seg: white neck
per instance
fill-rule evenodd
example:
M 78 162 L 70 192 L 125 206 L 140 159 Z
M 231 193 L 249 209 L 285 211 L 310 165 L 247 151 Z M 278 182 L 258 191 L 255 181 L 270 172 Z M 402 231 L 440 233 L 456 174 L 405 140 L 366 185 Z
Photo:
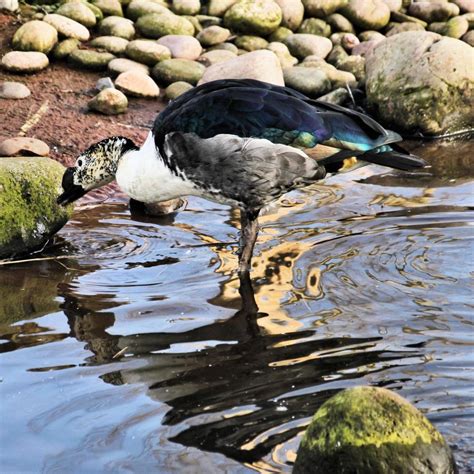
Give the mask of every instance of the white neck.
M 119 162 L 116 176 L 116 180 L 122 191 L 132 198 L 145 203 L 154 203 L 193 194 L 199 194 L 194 186 L 190 181 L 178 177 L 172 173 L 165 164 L 155 144 L 154 137 L 150 132 L 142 147 L 138 150 L 133 150 L 128 152 L 123 155 Z

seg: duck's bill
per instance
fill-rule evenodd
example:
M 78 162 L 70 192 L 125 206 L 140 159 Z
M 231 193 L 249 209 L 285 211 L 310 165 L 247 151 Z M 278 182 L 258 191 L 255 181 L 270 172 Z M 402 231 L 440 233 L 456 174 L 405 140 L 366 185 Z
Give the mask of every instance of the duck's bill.
M 64 206 L 75 201 L 86 194 L 88 192 L 83 187 L 78 185 L 74 184 L 73 180 L 75 168 L 71 167 L 66 169 L 62 179 L 62 184 L 63 192 L 57 199 L 57 203 Z

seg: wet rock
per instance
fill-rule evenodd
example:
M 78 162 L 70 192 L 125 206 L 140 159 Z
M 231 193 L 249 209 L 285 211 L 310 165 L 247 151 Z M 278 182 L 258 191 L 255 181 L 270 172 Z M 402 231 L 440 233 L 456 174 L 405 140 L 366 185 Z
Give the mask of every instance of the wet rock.
M 418 23 L 408 22 L 404 22 L 402 23 L 395 23 L 387 30 L 386 35 L 387 37 L 392 36 L 396 34 L 408 31 L 424 31 L 424 30 L 423 26 Z
M 50 151 L 49 146 L 44 142 L 38 139 L 27 137 L 15 137 L 4 140 L 0 145 L 0 156 L 7 156 L 9 157 L 26 155 L 31 156 L 48 156 Z
M 173 14 L 170 10 L 164 6 L 151 0 L 134 0 L 127 6 L 126 16 L 130 19 L 135 21 L 142 16 L 153 13 L 160 14 Z
M 257 36 L 247 35 L 243 35 L 238 37 L 235 41 L 235 45 L 239 48 L 248 51 L 255 51 L 261 49 L 265 49 L 269 43 L 264 39 Z
M 474 71 L 471 66 L 474 61 L 474 53 L 472 48 L 461 41 L 451 38 L 444 38 L 434 33 L 426 32 L 406 32 L 391 37 L 380 43 L 368 54 L 366 63 L 367 79 L 366 89 L 368 101 L 381 120 L 403 130 L 418 130 L 431 135 L 457 131 L 468 127 L 474 120 L 472 104 L 474 93 Z
M 0 10 L 4 9 L 13 12 L 17 10 L 18 10 L 19 6 L 18 0 L 0 0 Z
M 239 0 L 209 0 L 208 9 L 208 13 L 213 16 L 222 17 L 224 16 L 226 11 L 234 4 Z
M 216 25 L 214 25 L 203 29 L 196 37 L 202 46 L 207 47 L 213 46 L 225 42 L 231 35 L 230 30 Z
M 474 30 L 471 30 L 462 36 L 461 40 L 465 42 L 471 46 L 472 47 L 474 47 Z
M 72 64 L 78 67 L 94 70 L 102 70 L 106 69 L 109 62 L 116 58 L 113 54 L 106 52 L 102 52 L 90 50 L 84 50 L 76 49 L 70 54 L 68 58 L 71 63 Z
M 275 54 L 270 51 L 264 50 L 249 52 L 227 62 L 214 65 L 206 69 L 202 78 L 199 84 L 221 79 L 254 79 L 278 85 L 284 85 L 283 75 L 279 60 Z
M 452 3 L 456 4 L 460 9 L 461 13 L 474 13 L 474 1 L 472 0 L 452 0 Z
M 208 51 L 215 50 L 224 50 L 232 52 L 237 55 L 239 50 L 233 43 L 231 43 L 225 42 L 227 43 L 222 43 L 208 48 Z
M 115 87 L 113 82 L 111 78 L 109 77 L 103 77 L 103 78 L 98 79 L 95 85 L 95 89 L 99 91 L 109 88 L 113 88 Z
M 323 18 L 337 11 L 348 4 L 348 0 L 303 0 L 303 2 L 307 16 L 314 17 Z
M 46 54 L 50 52 L 58 40 L 58 35 L 56 29 L 52 26 L 42 21 L 34 20 L 22 25 L 15 33 L 12 40 L 12 45 L 14 49 L 22 51 L 38 51 Z
M 460 11 L 458 6 L 452 3 L 436 3 L 425 1 L 423 2 L 418 2 L 410 4 L 408 11 L 409 14 L 428 23 L 446 21 L 451 17 L 459 15 Z
M 326 21 L 334 32 L 344 32 L 355 33 L 354 27 L 349 20 L 348 20 L 342 15 L 338 13 L 333 13 L 335 14 L 329 15 L 326 19 Z
M 329 103 L 338 105 L 342 105 L 348 101 L 350 97 L 349 93 L 347 89 L 342 87 L 334 90 L 318 98 L 318 100 Z
M 62 15 L 71 19 L 87 27 L 91 27 L 95 26 L 97 21 L 95 16 L 91 9 L 87 7 L 84 3 L 74 2 L 62 4 L 56 11 L 56 13 Z
M 173 0 L 172 4 L 172 8 L 173 12 L 179 15 L 195 15 L 199 13 L 201 6 L 199 0 Z
M 115 74 L 119 74 L 126 71 L 134 70 L 139 71 L 145 74 L 150 74 L 150 69 L 148 66 L 129 59 L 122 58 L 114 59 L 108 63 L 108 69 L 111 73 Z
M 287 38 L 293 34 L 293 32 L 289 29 L 285 27 L 280 26 L 270 35 L 268 36 L 268 40 L 271 42 L 275 41 L 280 42 L 282 42 Z
M 88 109 L 99 112 L 106 115 L 115 115 L 123 113 L 127 110 L 128 104 L 127 97 L 120 91 L 114 88 L 106 88 L 99 92 L 92 100 L 88 102 Z
M 277 29 L 282 20 L 282 11 L 278 4 L 271 0 L 240 0 L 228 9 L 225 14 L 224 19 L 225 26 L 238 33 L 262 36 L 268 35 Z
M 305 34 L 310 34 L 327 37 L 331 36 L 331 28 L 326 22 L 321 19 L 314 18 L 310 18 L 304 20 L 298 30 L 298 33 Z
M 205 70 L 205 66 L 195 61 L 184 59 L 169 59 L 159 63 L 152 69 L 152 76 L 159 82 L 166 84 L 170 84 L 174 82 L 183 81 L 195 85 L 201 78 Z
M 48 58 L 44 53 L 38 52 L 29 52 L 11 51 L 3 56 L 1 62 L 2 66 L 7 70 L 11 72 L 28 73 L 36 72 L 46 68 L 49 64 Z
M 302 59 L 310 55 L 316 55 L 324 59 L 330 52 L 333 46 L 331 42 L 328 38 L 307 34 L 293 34 L 284 40 L 283 42 L 288 48 L 292 55 L 296 56 L 298 58 Z
M 31 95 L 31 92 L 28 87 L 21 83 L 17 82 L 8 81 L 0 83 L 0 98 L 7 99 L 23 99 Z
M 318 466 L 318 474 L 340 474 L 348 472 L 387 472 L 387 465 L 391 472 L 413 472 L 454 474 L 456 469 L 451 451 L 441 435 L 422 414 L 406 400 L 397 394 L 386 389 L 375 387 L 354 387 L 340 392 L 325 402 L 315 414 L 300 444 L 293 472 L 297 474 L 305 474 L 314 472 L 314 466 Z
M 325 73 L 321 69 L 308 67 L 295 67 L 291 68 L 283 69 L 285 85 L 294 89 L 310 97 L 318 97 L 330 91 L 331 89 L 331 82 Z
M 61 36 L 68 38 L 72 38 L 77 39 L 81 41 L 86 41 L 90 38 L 89 30 L 83 25 L 71 19 L 61 15 L 57 14 L 47 14 L 42 20 L 54 27 Z
M 225 62 L 235 58 L 236 54 L 232 52 L 224 50 L 213 50 L 202 54 L 198 59 L 198 61 L 205 66 L 208 67 L 218 63 Z
M 447 36 L 458 39 L 462 37 L 469 29 L 469 24 L 467 20 L 462 16 L 452 18 L 446 22 L 439 22 L 431 23 L 428 28 L 431 31 Z
M 143 36 L 151 38 L 159 38 L 168 35 L 188 35 L 193 36 L 195 29 L 191 22 L 184 18 L 176 15 L 162 14 L 149 14 L 139 18 L 136 23 L 137 29 Z
M 121 3 L 117 0 L 90 0 L 92 4 L 101 10 L 104 16 L 111 16 L 124 17 Z
M 52 51 L 53 58 L 58 59 L 64 59 L 68 57 L 72 52 L 78 48 L 80 41 L 76 39 L 72 38 L 68 38 L 56 44 Z
M 15 158 L 0 158 L 0 258 L 8 258 L 27 253 L 42 247 L 48 240 L 55 233 L 65 224 L 72 214 L 72 206 L 64 207 L 55 204 L 61 188 L 61 181 L 65 168 L 56 161 L 45 157 L 30 158 L 26 157 Z
M 348 5 L 339 12 L 350 20 L 352 24 L 362 29 L 368 29 L 379 30 L 386 26 L 390 19 L 390 10 L 386 4 L 381 0 L 349 0 Z
M 358 81 L 363 81 L 365 78 L 365 61 L 366 63 L 365 57 L 358 55 L 352 55 L 337 62 L 337 69 L 348 72 L 354 75 Z
M 115 36 L 130 40 L 134 37 L 135 33 L 134 25 L 132 21 L 128 19 L 116 16 L 110 16 L 105 18 L 101 22 L 99 26 L 99 34 L 106 36 Z
M 304 6 L 301 0 L 273 0 L 280 6 L 282 13 L 282 17 L 281 26 L 287 27 L 291 30 L 296 31 L 302 23 L 304 15 Z
M 166 98 L 170 100 L 174 100 L 175 99 L 189 90 L 190 90 L 194 87 L 192 85 L 186 82 L 182 81 L 178 81 L 171 84 L 166 88 L 165 93 Z
M 101 36 L 94 39 L 90 42 L 90 45 L 96 48 L 101 49 L 113 54 L 119 55 L 124 54 L 129 41 L 124 38 L 122 38 L 115 36 Z
M 158 44 L 154 41 L 148 40 L 135 40 L 128 43 L 126 50 L 126 55 L 131 59 L 149 66 L 153 66 L 160 61 L 171 58 L 171 51 L 165 46 Z
M 202 51 L 201 45 L 197 39 L 191 36 L 183 35 L 167 35 L 158 39 L 157 43 L 166 47 L 170 50 L 172 57 L 176 59 L 184 59 L 195 60 L 201 55 Z
M 273 52 L 278 58 L 282 69 L 289 68 L 297 64 L 298 62 L 297 58 L 291 55 L 286 45 L 280 42 L 272 42 L 268 44 L 267 49 Z
M 157 98 L 160 94 L 160 89 L 150 76 L 144 73 L 134 70 L 121 73 L 116 79 L 115 84 L 116 88 L 123 92 L 127 95 L 131 96 L 149 98 Z

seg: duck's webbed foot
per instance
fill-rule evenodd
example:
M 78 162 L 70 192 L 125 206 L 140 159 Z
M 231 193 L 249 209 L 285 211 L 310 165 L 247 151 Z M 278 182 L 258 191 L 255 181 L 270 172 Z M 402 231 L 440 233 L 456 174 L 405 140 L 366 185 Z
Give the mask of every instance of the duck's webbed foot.
M 241 209 L 241 228 L 239 248 L 239 265 L 238 270 L 239 274 L 248 273 L 251 267 L 251 262 L 253 251 L 258 235 L 258 216 L 259 210 L 255 210 Z

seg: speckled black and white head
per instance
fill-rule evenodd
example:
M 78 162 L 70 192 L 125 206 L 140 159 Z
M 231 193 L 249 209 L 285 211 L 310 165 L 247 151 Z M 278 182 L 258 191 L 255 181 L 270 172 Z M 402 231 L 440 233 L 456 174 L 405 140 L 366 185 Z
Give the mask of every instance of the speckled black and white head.
M 78 199 L 84 195 L 89 191 L 108 184 L 114 180 L 119 161 L 124 154 L 138 148 L 130 139 L 123 137 L 110 137 L 94 144 L 78 156 L 74 167 L 68 167 L 63 176 L 62 182 L 63 192 L 57 199 L 58 204 L 65 205 Z

